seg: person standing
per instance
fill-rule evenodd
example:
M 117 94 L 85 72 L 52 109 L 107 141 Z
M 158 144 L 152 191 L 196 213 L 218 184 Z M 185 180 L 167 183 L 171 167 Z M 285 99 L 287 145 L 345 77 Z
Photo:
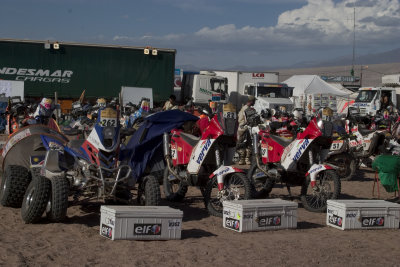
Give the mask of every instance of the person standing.
M 176 100 L 176 96 L 174 95 L 170 95 L 169 99 L 166 101 L 163 107 L 163 111 L 168 110 L 177 109 Z
M 255 103 L 256 98 L 255 97 L 250 95 L 247 102 L 241 109 L 238 114 L 238 121 L 237 142 L 237 151 L 239 155 L 239 160 L 238 164 L 240 165 L 244 165 L 245 164 L 250 165 L 251 163 L 251 147 L 246 146 L 243 142 L 245 140 L 243 140 L 245 136 L 246 130 L 245 126 L 247 125 L 246 110 L 253 107 Z

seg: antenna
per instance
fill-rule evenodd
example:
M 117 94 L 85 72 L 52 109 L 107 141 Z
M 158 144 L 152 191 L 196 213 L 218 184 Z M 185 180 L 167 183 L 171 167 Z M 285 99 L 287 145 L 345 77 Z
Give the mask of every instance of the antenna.
M 352 68 L 351 72 L 352 76 L 354 76 L 354 72 L 355 58 L 355 27 L 356 23 L 355 25 L 356 18 L 355 5 L 355 1 L 353 4 L 353 46 L 352 63 Z

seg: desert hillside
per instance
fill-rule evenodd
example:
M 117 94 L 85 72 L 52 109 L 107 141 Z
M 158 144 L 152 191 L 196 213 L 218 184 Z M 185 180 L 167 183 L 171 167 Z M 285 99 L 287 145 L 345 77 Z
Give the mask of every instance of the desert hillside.
M 351 66 L 333 66 L 331 67 L 305 68 L 291 69 L 285 69 L 277 70 L 279 74 L 280 83 L 281 82 L 289 78 L 293 75 L 306 75 L 311 74 L 315 75 L 338 76 L 350 76 Z M 400 63 L 388 63 L 386 64 L 379 64 L 363 65 L 362 78 L 362 86 L 377 86 L 381 84 L 381 79 L 383 75 L 400 73 Z M 357 65 L 355 68 L 355 76 L 360 77 L 360 72 L 361 66 Z M 364 67 L 368 65 L 368 68 Z

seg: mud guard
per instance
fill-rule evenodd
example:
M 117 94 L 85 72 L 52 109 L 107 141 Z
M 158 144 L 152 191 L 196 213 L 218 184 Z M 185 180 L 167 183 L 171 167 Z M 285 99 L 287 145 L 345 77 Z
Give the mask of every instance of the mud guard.
M 328 170 L 336 169 L 337 167 L 330 164 L 313 164 L 306 174 L 305 173 L 306 178 L 309 174 L 310 175 L 311 183 L 311 187 L 314 187 L 316 183 L 316 178 L 317 176 L 321 171 Z
M 210 175 L 209 178 L 211 179 L 215 176 L 217 176 L 218 190 L 222 190 L 223 189 L 224 179 L 225 176 L 231 173 L 240 172 L 240 173 L 244 173 L 244 171 L 238 168 L 231 166 L 221 166 Z

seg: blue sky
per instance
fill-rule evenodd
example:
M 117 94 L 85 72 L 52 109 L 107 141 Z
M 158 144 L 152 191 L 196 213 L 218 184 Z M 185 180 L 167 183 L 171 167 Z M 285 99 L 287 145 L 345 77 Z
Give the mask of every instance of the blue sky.
M 225 68 L 239 65 L 252 67 L 257 66 L 287 66 L 304 61 L 320 61 L 352 54 L 353 6 L 356 6 L 356 38 L 357 54 L 374 53 L 400 47 L 400 7 L 399 0 L 209 0 L 152 0 L 140 1 L 118 0 L 2 0 L 2 6 L 0 10 L 0 38 L 47 40 L 107 44 L 160 47 L 177 49 L 176 65 L 190 64 L 201 67 L 218 68 Z

